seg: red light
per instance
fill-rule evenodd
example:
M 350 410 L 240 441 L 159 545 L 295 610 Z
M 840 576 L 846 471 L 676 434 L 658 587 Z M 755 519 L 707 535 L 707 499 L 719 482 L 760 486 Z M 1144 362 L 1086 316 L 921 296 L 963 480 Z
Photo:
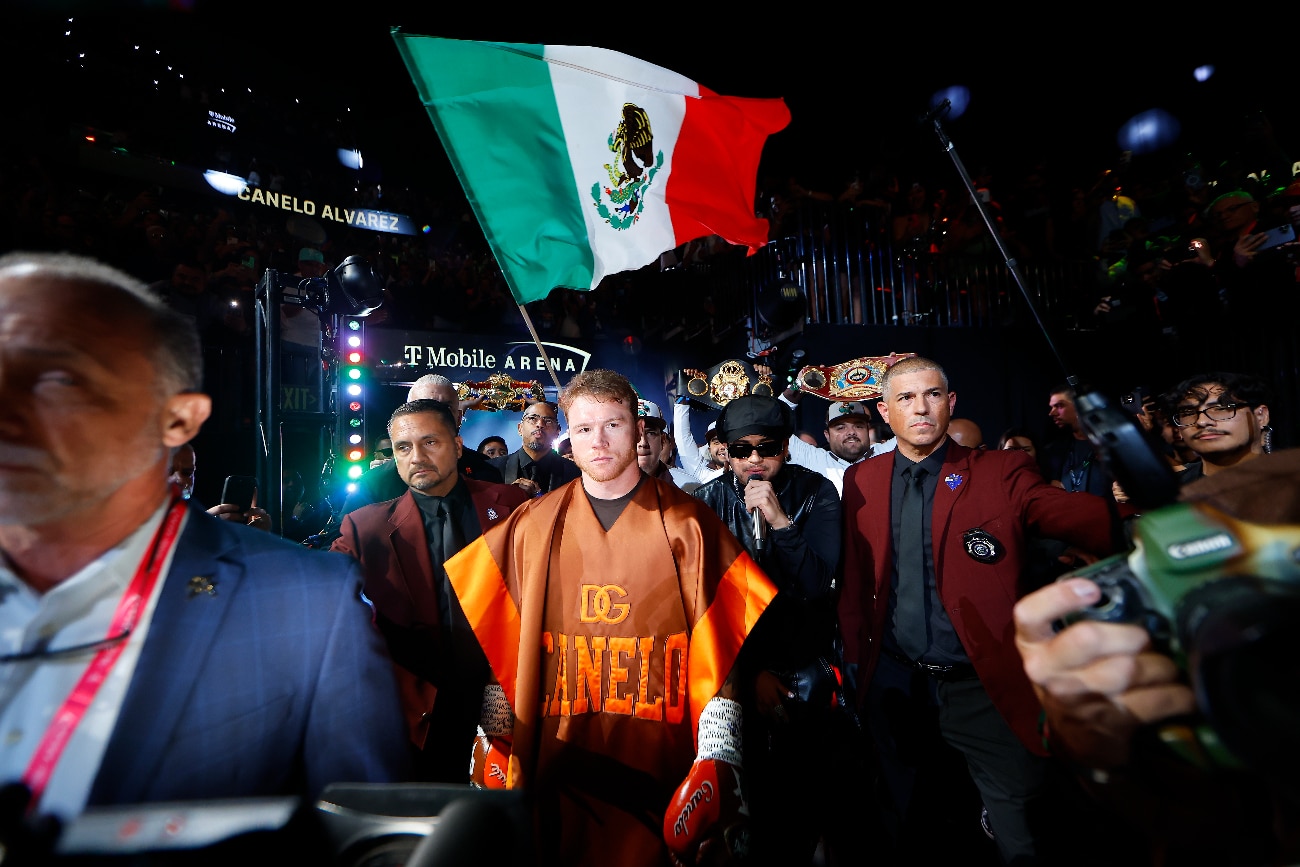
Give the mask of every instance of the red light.
M 356 351 L 348 353 L 348 359 L 349 363 L 356 364 L 360 363 L 361 359 L 361 353 Z
M 359 449 L 353 449 L 348 451 L 348 459 L 351 461 L 358 461 L 362 459 L 364 452 Z
M 350 411 L 355 412 L 360 412 L 362 407 L 361 403 L 357 401 L 352 401 L 349 405 Z

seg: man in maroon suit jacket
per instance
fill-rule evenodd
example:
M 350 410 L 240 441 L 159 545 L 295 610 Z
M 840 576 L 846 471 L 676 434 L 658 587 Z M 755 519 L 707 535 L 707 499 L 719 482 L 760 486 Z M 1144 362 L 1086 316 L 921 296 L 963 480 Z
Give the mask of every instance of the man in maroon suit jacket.
M 951 441 L 946 432 L 956 399 L 939 364 L 918 356 L 893 365 L 883 381 L 879 410 L 898 438 L 897 452 L 871 458 L 848 469 L 842 494 L 845 525 L 844 583 L 839 608 L 848 666 L 856 667 L 860 700 L 875 739 L 900 821 L 905 822 L 918 767 L 935 754 L 933 742 L 916 747 L 921 720 L 963 755 L 988 812 L 988 823 L 1006 863 L 1040 863 L 1043 838 L 1032 818 L 1045 787 L 1046 769 L 1037 722 L 1040 709 L 1015 646 L 1012 612 L 1024 567 L 1026 533 L 1062 539 L 1096 556 L 1112 552 L 1111 512 L 1100 497 L 1063 491 L 1046 483 L 1030 459 L 1021 452 L 972 450 Z
M 456 472 L 462 446 L 451 407 L 436 400 L 414 400 L 396 408 L 388 425 L 398 471 L 409 490 L 394 500 L 365 506 L 347 515 L 331 548 L 357 558 L 364 574 L 364 592 L 374 605 L 376 625 L 385 637 L 395 664 L 419 778 L 432 782 L 465 783 L 488 670 L 487 663 L 449 585 L 442 563 L 530 498 L 516 486 L 465 479 Z

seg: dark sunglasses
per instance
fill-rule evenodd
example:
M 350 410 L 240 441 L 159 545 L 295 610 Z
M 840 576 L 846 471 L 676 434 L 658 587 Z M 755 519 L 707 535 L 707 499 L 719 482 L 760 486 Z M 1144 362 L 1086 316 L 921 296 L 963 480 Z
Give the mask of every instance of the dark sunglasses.
M 393 455 L 393 450 L 390 446 L 389 448 L 376 448 L 375 453 L 381 455 L 390 459 Z
M 763 441 L 756 445 L 744 441 L 727 444 L 728 456 L 739 459 L 746 459 L 756 450 L 761 458 L 770 458 L 780 456 L 783 450 L 782 443 L 773 441 Z

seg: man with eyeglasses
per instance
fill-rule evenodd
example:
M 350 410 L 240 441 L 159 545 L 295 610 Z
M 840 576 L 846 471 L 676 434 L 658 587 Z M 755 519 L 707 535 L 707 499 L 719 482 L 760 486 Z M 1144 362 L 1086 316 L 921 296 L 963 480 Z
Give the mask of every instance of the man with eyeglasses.
M 847 803 L 843 795 L 818 784 L 822 768 L 815 755 L 829 751 L 847 763 L 852 740 L 830 715 L 831 692 L 816 707 L 796 697 L 797 678 L 824 661 L 839 669 L 834 601 L 842 531 L 839 493 L 825 475 L 787 461 L 794 426 L 788 405 L 773 397 L 747 395 L 728 401 L 717 421 L 717 431 L 728 452 L 728 471 L 695 489 L 693 495 L 710 506 L 777 586 L 779 593 L 750 638 L 751 681 L 746 679 L 745 755 L 757 849 L 770 864 L 808 864 L 822 834 L 838 839 L 834 809 Z M 804 793 L 793 800 L 790 792 Z
M 198 390 L 203 366 L 194 324 L 168 308 L 139 281 L 96 260 L 65 254 L 15 253 L 0 258 L 0 732 L 0 781 L 21 781 L 31 795 L 31 812 L 73 819 L 87 807 L 259 796 L 300 796 L 310 803 L 329 782 L 397 782 L 409 773 L 392 666 L 361 593 L 361 572 L 343 556 L 307 550 L 266 533 L 211 518 L 167 481 L 170 451 L 193 438 L 209 415 L 212 401 Z
M 1192 463 L 1178 476 L 1180 484 L 1186 484 L 1200 477 L 1212 475 L 1271 451 L 1271 433 L 1269 405 L 1270 389 L 1262 379 L 1249 375 L 1226 372 L 1209 372 L 1184 379 L 1162 397 L 1168 414 L 1186 447 L 1200 457 L 1199 463 Z
M 518 486 L 531 497 L 538 497 L 550 492 L 577 478 L 582 473 L 574 463 L 563 458 L 551 448 L 560 431 L 557 406 L 547 401 L 538 401 L 526 407 L 517 428 L 522 442 L 521 447 L 503 458 L 492 459 L 490 463 L 501 474 L 503 482 Z
M 848 666 L 855 670 L 863 708 L 891 795 L 895 824 L 908 835 L 934 827 L 936 810 L 968 808 L 964 801 L 953 801 L 954 789 L 935 785 L 935 757 L 944 754 L 946 744 L 959 752 L 987 810 L 988 823 L 1005 864 L 1053 863 L 1050 842 L 1065 843 L 1043 820 L 1055 814 L 1049 787 L 1049 767 L 1038 728 L 1039 705 L 1013 642 L 1012 609 L 1024 581 L 1030 533 L 1064 541 L 1098 558 L 1116 547 L 1111 511 L 1104 499 L 1085 493 L 1068 494 L 1046 482 L 1034 462 L 1022 451 L 969 449 L 952 440 L 947 429 L 957 400 L 942 366 L 931 360 L 915 356 L 892 365 L 884 377 L 878 409 L 899 441 L 893 455 L 862 462 L 849 469 L 844 480 L 844 582 L 838 608 Z M 977 821 L 979 806 L 973 803 L 970 828 Z

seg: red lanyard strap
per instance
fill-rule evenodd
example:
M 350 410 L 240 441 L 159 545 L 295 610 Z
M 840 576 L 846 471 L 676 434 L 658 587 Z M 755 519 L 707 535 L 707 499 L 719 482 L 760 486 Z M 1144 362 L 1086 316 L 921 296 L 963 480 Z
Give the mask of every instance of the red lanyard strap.
M 31 792 L 30 809 L 34 810 L 41 798 L 64 750 L 126 645 L 126 641 L 117 641 L 97 652 L 78 682 L 55 714 L 33 756 L 22 779 Z M 184 501 L 174 497 L 167 513 L 116 608 L 106 636 L 113 637 L 132 632 L 139 621 L 178 534 L 180 524 L 186 510 Z

